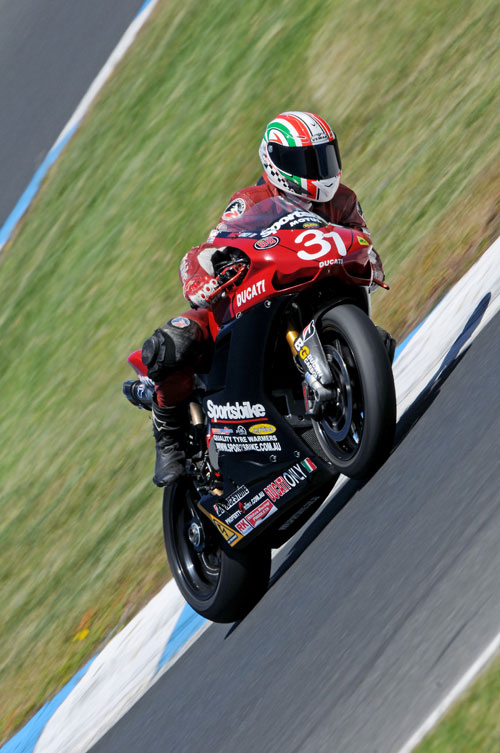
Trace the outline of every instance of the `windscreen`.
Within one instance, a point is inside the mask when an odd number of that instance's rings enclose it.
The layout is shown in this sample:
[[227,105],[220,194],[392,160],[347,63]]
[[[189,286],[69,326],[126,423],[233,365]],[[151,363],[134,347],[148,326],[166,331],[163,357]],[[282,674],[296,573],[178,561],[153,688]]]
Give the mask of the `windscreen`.
[[236,232],[241,233],[250,232],[265,236],[280,229],[296,229],[318,227],[328,225],[327,221],[310,210],[279,197],[272,197],[258,203],[236,218],[223,223],[220,228],[220,234]]

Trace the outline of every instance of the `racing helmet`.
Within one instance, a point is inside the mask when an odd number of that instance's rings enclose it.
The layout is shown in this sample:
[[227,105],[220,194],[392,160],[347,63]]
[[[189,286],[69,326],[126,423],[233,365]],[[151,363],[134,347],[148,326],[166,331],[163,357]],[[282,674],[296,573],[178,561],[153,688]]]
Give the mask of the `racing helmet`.
[[267,126],[260,146],[259,155],[265,172],[271,183],[281,190],[308,200],[319,202],[326,202],[332,199],[339,186],[341,174],[341,161],[336,137],[331,128],[323,119],[312,113],[301,111],[288,111],[278,115]]

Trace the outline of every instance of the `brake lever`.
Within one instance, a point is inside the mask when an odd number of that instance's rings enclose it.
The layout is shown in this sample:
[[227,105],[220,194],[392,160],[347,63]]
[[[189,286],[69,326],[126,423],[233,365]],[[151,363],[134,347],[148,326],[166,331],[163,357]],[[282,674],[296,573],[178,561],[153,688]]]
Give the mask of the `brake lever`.
[[247,270],[247,265],[242,263],[238,264],[228,265],[220,275],[218,275],[217,280],[218,281],[224,278],[228,271],[235,271],[234,275],[220,284],[206,299],[208,304],[212,302],[227,290],[227,289],[240,283],[245,275]]

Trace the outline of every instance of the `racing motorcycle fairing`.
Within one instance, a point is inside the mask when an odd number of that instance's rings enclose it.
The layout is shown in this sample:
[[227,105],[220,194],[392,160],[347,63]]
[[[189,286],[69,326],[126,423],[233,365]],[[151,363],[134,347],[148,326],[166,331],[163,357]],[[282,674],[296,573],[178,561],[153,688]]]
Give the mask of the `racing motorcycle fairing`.
[[[207,376],[203,404],[207,418],[207,439],[210,461],[223,480],[222,496],[204,495],[198,504],[230,546],[244,546],[254,538],[256,528],[275,527],[281,513],[290,515],[293,505],[332,485],[335,474],[314,438],[311,418],[318,417],[322,404],[335,398],[330,388],[331,372],[315,328],[325,311],[343,302],[354,303],[369,314],[368,289],[374,275],[370,256],[371,242],[367,234],[332,224],[313,212],[281,198],[271,198],[257,204],[243,215],[223,224],[212,244],[233,248],[248,262],[245,277],[232,289],[226,290],[221,327],[216,339],[212,368]],[[295,306],[294,320],[303,332],[290,330],[285,343],[286,323]],[[270,384],[269,372],[277,372],[284,383],[284,390]],[[302,394],[298,397],[290,382],[303,381]]]
[[370,238],[367,233],[328,223],[325,219],[311,211],[303,209],[279,197],[264,200],[251,208],[242,216],[222,224],[217,235],[210,243],[214,246],[230,246],[242,251],[248,260],[248,270],[242,282],[232,290],[225,292],[228,300],[222,320],[226,322],[265,300],[291,292],[298,292],[331,277],[347,285],[370,286],[373,281],[374,266],[370,254],[372,248]]
[[[207,439],[211,463],[225,480],[221,496],[205,495],[198,503],[231,547],[250,541],[257,527],[276,521],[285,506],[288,510],[293,502],[332,483],[332,469],[300,435],[313,433],[303,400],[299,403],[290,396],[282,402],[282,411],[278,410],[277,399],[271,392],[268,371],[279,367],[273,358],[278,332],[282,330],[285,311],[293,295],[274,299],[254,307],[222,328],[215,342],[214,366],[206,378],[206,390],[203,400],[207,421]],[[291,355],[287,355],[287,363],[278,364],[283,373],[288,369],[296,370]],[[299,423],[300,433],[293,424]]]

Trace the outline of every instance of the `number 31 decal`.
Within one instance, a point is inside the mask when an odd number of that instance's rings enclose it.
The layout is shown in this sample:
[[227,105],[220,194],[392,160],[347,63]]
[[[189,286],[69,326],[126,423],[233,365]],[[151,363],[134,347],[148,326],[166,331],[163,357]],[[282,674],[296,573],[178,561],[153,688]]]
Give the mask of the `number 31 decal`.
[[[295,240],[296,243],[301,243],[304,247],[315,246],[319,246],[319,250],[314,252],[309,252],[302,250],[297,253],[298,257],[307,261],[317,259],[331,252],[332,248],[337,251],[340,256],[345,256],[347,252],[345,245],[340,235],[335,231],[328,233],[323,233],[318,230],[307,230],[298,235]],[[332,238],[332,242],[325,239]],[[303,241],[309,236],[309,240]]]

